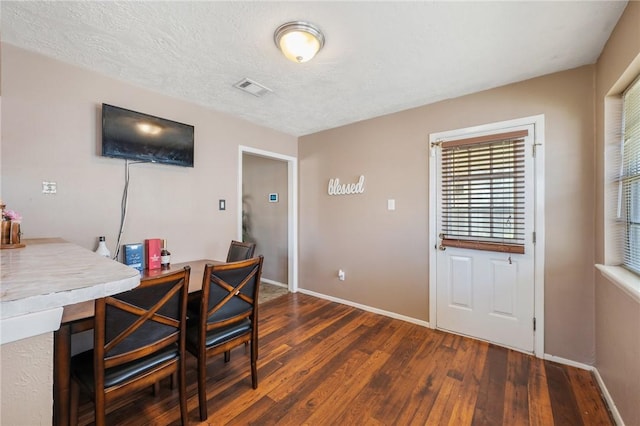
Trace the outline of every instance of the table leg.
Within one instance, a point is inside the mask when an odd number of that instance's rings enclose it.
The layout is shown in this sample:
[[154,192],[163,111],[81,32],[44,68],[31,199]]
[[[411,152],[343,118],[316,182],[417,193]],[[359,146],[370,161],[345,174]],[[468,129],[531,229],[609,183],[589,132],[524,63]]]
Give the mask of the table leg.
[[70,404],[70,367],[71,345],[71,326],[68,324],[62,324],[58,331],[54,331],[54,373],[53,396],[54,400],[53,413],[53,426],[69,426]]

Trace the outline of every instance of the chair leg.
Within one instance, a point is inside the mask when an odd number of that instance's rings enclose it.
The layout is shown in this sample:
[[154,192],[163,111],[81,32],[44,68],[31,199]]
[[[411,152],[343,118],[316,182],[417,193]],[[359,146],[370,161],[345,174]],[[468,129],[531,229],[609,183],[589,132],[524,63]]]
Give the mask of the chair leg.
[[78,417],[79,395],[79,385],[75,380],[71,379],[70,388],[70,403],[69,422],[71,426],[76,426],[78,423]]
[[153,396],[156,397],[159,395],[160,389],[160,383],[161,382],[157,381],[153,384],[152,389],[153,387]]
[[203,421],[207,420],[207,408],[206,385],[206,353],[198,357],[197,363],[198,367],[198,384],[199,404],[199,408],[200,420]]
[[182,424],[184,426],[188,425],[187,395],[186,388],[186,364],[185,357],[181,356],[179,367],[179,372],[172,374],[172,384],[174,377],[178,376],[179,397],[180,401],[180,408]]
[[171,388],[173,391],[178,384],[179,387],[178,376],[178,372],[174,372],[171,377]]
[[252,359],[251,363],[252,383],[252,388],[257,390],[258,386],[257,368],[256,361],[255,363]]
[[252,385],[253,389],[257,389],[258,385],[257,364],[258,353],[257,348],[257,344],[252,339],[251,344],[251,365]]
[[106,426],[106,401],[105,395],[103,390],[97,391],[96,389],[95,396],[95,426]]
[[230,350],[224,352],[224,362],[226,363],[230,361]]

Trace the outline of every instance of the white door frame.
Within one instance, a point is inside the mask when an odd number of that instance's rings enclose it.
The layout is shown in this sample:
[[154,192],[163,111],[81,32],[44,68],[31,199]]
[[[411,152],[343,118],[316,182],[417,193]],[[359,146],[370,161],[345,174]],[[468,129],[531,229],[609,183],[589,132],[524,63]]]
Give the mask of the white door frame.
[[[297,158],[286,155],[241,145],[239,146],[238,167],[238,182],[237,195],[238,205],[242,207],[243,169],[243,157],[244,153],[287,162],[288,176],[288,213],[287,217],[288,227],[288,290],[295,293],[298,289],[298,212],[297,208],[298,202],[298,183]],[[238,208],[237,231],[238,238],[242,241],[242,208]]]
[[544,255],[545,239],[544,212],[545,208],[544,199],[545,169],[544,171],[545,126],[544,115],[537,115],[528,117],[454,130],[429,134],[429,141],[430,157],[429,164],[429,245],[430,249],[429,262],[429,324],[431,328],[436,328],[437,307],[436,302],[437,293],[436,289],[437,279],[436,271],[437,259],[436,208],[437,204],[436,177],[436,163],[435,148],[431,148],[431,143],[447,138],[460,138],[470,134],[532,124],[534,125],[534,227],[536,241],[534,247],[534,313],[536,324],[534,335],[534,355],[539,358],[544,357]]

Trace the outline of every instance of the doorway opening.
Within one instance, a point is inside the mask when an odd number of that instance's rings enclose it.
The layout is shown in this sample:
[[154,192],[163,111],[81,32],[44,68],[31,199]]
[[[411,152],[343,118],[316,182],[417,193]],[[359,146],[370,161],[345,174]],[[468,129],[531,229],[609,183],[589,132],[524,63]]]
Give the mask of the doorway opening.
[[[269,256],[271,263],[263,267],[263,281],[278,284],[283,281],[278,276],[286,275],[286,286],[290,292],[297,292],[298,286],[298,280],[297,185],[297,159],[290,156],[240,145],[239,150],[238,205],[243,207],[238,211],[237,228],[238,239],[255,238],[255,233],[261,231],[251,228],[260,212],[255,210],[258,206],[262,206],[264,212],[278,216],[285,215],[282,220],[287,222],[282,225],[283,241],[269,247],[273,255]],[[248,177],[244,170],[245,164],[254,164],[258,167],[266,167],[274,172],[269,174],[272,180]],[[245,194],[245,179],[260,183],[257,193]],[[278,229],[281,225],[263,225],[263,235],[270,238],[268,233]],[[261,244],[259,240],[265,238],[261,236],[256,243]],[[270,272],[276,279],[269,277]],[[280,217],[272,220],[280,221]],[[264,232],[265,227],[269,228]],[[278,172],[283,169],[283,173]]]

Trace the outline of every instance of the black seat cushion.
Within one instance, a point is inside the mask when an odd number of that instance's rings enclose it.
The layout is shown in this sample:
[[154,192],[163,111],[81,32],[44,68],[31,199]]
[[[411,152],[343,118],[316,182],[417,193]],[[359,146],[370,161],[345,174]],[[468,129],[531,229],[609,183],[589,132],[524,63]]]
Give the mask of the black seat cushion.
[[[245,319],[240,322],[220,329],[213,330],[207,333],[205,341],[206,347],[209,348],[231,339],[251,332],[251,322],[249,319]],[[187,345],[193,347],[198,347],[198,322],[190,319],[187,324],[187,330],[186,335]]]
[[[152,369],[168,361],[179,358],[179,351],[177,345],[172,345],[148,356],[129,363],[114,367],[105,370],[105,387],[110,387],[122,383],[135,376]],[[71,359],[72,373],[80,382],[90,389],[94,387],[93,360],[93,349],[76,355]]]

